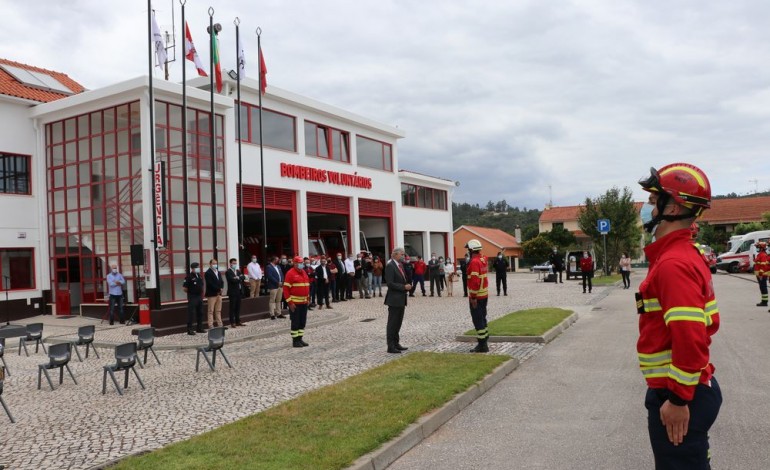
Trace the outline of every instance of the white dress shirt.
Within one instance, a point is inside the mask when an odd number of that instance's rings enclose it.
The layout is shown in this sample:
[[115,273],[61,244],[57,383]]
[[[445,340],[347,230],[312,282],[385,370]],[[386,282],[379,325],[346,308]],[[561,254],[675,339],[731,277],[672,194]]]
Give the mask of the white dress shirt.
[[249,277],[252,279],[258,280],[262,279],[263,275],[262,270],[260,266],[257,262],[252,262],[247,265],[248,273]]

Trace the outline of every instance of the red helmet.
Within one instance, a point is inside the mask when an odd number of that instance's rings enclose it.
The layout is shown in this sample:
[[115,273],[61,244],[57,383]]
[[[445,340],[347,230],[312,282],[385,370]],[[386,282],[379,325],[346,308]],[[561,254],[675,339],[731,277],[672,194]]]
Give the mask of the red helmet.
[[702,210],[710,208],[711,190],[709,181],[705,173],[696,166],[686,163],[673,163],[659,169],[651,168],[649,177],[638,182],[645,191],[667,194],[677,203],[689,208],[697,207],[696,215],[700,214]]
[[296,263],[303,263],[304,261],[304,259],[300,256],[296,256],[293,258],[293,262]]
[[767,245],[768,244],[764,241],[761,241],[756,244],[756,246],[759,248],[763,250],[766,249]]

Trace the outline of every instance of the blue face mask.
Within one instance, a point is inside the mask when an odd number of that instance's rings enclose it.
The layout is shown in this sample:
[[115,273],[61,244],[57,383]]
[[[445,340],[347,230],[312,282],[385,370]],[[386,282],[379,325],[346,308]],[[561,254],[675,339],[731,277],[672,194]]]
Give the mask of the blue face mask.
[[640,211],[640,215],[643,226],[649,223],[653,220],[653,215],[652,213],[655,208],[655,205],[649,203],[645,203],[642,207]]

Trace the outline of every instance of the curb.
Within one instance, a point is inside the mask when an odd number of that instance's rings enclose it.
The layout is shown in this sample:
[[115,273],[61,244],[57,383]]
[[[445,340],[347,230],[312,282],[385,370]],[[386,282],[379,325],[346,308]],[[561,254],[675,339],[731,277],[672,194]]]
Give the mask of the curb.
[[[541,336],[490,336],[488,339],[489,342],[508,342],[537,343],[546,344],[552,341],[569,328],[572,324],[576,322],[579,316],[577,312],[574,312],[557,325],[550,329]],[[454,340],[461,342],[477,342],[477,337],[468,335],[458,335]]]
[[520,363],[517,359],[513,358],[499,366],[478,383],[456,396],[440,408],[420,418],[414,423],[408,426],[399,436],[384,444],[379,448],[357,459],[347,470],[377,470],[384,469],[425,439],[466,407],[475,401],[518,367]]
[[[271,330],[231,339],[226,339],[226,344],[231,344],[243,342],[251,340],[269,338],[281,334],[288,333],[288,329],[283,328],[275,328]],[[158,345],[157,343],[152,347],[156,350],[176,351],[183,350],[193,350],[208,345],[207,341],[196,344],[178,344]],[[319,327],[344,321],[348,319],[348,315],[340,313],[335,313],[333,318],[328,318],[314,322],[308,322],[305,328],[310,328]],[[43,343],[52,344],[75,341],[77,338],[63,339],[56,337],[48,337],[43,339]],[[109,349],[124,343],[114,342],[99,342],[95,341],[93,345],[98,348]]]

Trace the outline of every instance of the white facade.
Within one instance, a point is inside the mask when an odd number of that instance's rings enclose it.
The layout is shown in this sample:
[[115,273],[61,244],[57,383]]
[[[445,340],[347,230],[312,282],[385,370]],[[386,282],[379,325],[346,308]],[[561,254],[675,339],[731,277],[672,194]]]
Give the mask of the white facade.
[[[290,215],[294,239],[290,242],[296,254],[307,255],[309,242],[315,232],[326,228],[324,220],[355,235],[361,231],[387,256],[391,247],[409,244],[424,256],[433,251],[443,255],[452,253],[452,230],[451,199],[455,184],[451,181],[399,170],[398,140],[406,136],[403,131],[302,96],[271,86],[262,98],[263,109],[278,112],[294,118],[295,150],[289,151],[264,146],[264,188],[293,191],[295,213]],[[145,228],[142,242],[145,248],[153,247],[153,225],[149,127],[150,109],[147,77],[140,77],[117,84],[42,104],[0,96],[0,151],[31,155],[32,195],[0,195],[0,248],[21,247],[34,249],[35,287],[34,291],[10,291],[10,298],[41,298],[43,291],[56,290],[51,284],[53,263],[48,241],[48,172],[46,166],[46,124],[138,100],[141,125],[141,153],[142,171],[141,198],[144,202],[141,217]],[[239,256],[238,157],[235,109],[235,83],[228,79],[222,94],[215,94],[215,113],[224,116],[225,192],[226,240],[218,240],[220,266],[226,258]],[[349,134],[349,163],[304,154],[306,146],[304,127],[306,121],[340,130]],[[391,170],[375,169],[358,165],[356,139],[358,135],[389,145],[391,149]],[[404,206],[402,198],[402,183],[445,192],[445,206],[439,209]],[[242,142],[242,175],[244,187],[259,187],[261,183],[259,144]],[[187,84],[188,108],[208,112],[210,107],[207,79],[195,79]],[[336,213],[325,216],[316,206],[310,211],[308,205],[319,195],[349,198],[347,214]],[[154,84],[155,100],[180,105],[182,101],[182,85],[155,79]],[[255,106],[259,104],[258,82],[246,78],[241,85],[241,102]],[[373,200],[391,208],[389,217],[360,215],[359,206]],[[325,174],[324,179],[282,176],[282,164]],[[172,269],[161,267],[160,276],[182,276],[187,267],[177,265]],[[131,258],[124,252],[116,259],[103,259],[104,264],[119,261],[125,274]],[[348,179],[357,178],[360,184],[334,184],[332,174]],[[352,236],[348,252],[356,252],[363,249],[357,236]],[[155,288],[155,276],[147,275],[146,288]],[[252,206],[249,220],[257,220]],[[150,270],[153,274],[158,267],[153,262]]]

